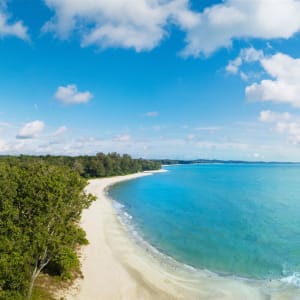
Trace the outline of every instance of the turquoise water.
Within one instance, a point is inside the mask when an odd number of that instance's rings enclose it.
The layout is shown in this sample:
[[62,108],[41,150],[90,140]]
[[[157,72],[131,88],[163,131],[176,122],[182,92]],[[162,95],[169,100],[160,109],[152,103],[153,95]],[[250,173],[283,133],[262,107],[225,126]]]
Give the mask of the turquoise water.
[[170,172],[157,174],[117,184],[109,190],[109,195],[123,206],[123,211],[140,235],[152,245],[163,253],[172,257],[178,261],[200,269],[208,269],[217,273],[259,279],[269,279],[280,278],[294,275],[300,272],[300,165],[255,164],[251,165],[243,164],[210,164],[208,165],[193,165],[164,167]]

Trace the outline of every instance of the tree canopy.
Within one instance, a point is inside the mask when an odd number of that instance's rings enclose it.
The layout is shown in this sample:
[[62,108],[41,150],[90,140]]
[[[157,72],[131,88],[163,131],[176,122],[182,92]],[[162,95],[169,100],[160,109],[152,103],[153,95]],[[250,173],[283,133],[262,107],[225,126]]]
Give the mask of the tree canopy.
[[51,272],[61,276],[70,276],[72,267],[78,266],[75,250],[76,246],[86,243],[85,234],[78,225],[82,210],[88,207],[93,199],[92,195],[87,195],[83,190],[87,183],[79,174],[67,168],[48,164],[43,161],[36,161],[30,164],[25,162],[16,163],[0,162],[0,299],[19,299],[30,298],[34,282],[42,270]]
[[41,160],[53,165],[68,167],[77,172],[82,176],[86,178],[108,177],[109,176],[124,175],[149,170],[156,170],[161,168],[161,163],[157,161],[141,159],[134,159],[127,154],[121,155],[114,152],[109,154],[99,153],[93,156],[77,156],[73,157],[69,156],[53,156],[49,155],[43,156],[30,156],[26,155],[14,156],[0,156],[0,161],[7,161],[11,163],[22,162],[30,163]]
[[66,278],[72,278],[75,272],[79,273],[79,262],[76,251],[77,246],[88,243],[85,237],[85,233],[79,226],[80,217],[83,209],[88,207],[95,198],[85,193],[84,189],[87,184],[86,178],[103,177],[107,176],[122,175],[148,170],[158,169],[161,167],[159,162],[141,159],[133,159],[128,154],[121,155],[114,153],[105,154],[99,153],[94,156],[79,156],[75,157],[63,156],[30,156],[26,155],[14,156],[0,156],[0,300],[30,299],[35,282],[41,272]]

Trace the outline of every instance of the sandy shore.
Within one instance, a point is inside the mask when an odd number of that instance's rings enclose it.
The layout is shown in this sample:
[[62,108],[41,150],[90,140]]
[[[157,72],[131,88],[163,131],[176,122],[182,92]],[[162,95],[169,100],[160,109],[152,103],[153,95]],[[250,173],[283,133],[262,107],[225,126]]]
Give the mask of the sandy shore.
[[84,278],[77,281],[74,285],[63,297],[68,300],[103,300],[126,299],[131,300],[154,299],[200,299],[227,300],[293,299],[285,296],[270,297],[265,294],[253,283],[219,276],[205,271],[201,272],[178,266],[159,255],[155,255],[145,247],[141,247],[131,236],[120,222],[110,200],[106,195],[106,189],[115,183],[140,177],[151,175],[151,173],[141,173],[125,176],[91,180],[86,190],[98,198],[89,208],[83,212],[81,224],[87,234],[89,245],[83,248],[81,258],[82,270]]

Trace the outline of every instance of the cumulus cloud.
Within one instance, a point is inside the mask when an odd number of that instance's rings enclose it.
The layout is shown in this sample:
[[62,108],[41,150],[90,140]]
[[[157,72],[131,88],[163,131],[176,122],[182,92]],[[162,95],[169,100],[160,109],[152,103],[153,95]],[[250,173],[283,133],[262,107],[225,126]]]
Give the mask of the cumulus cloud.
[[300,107],[300,58],[294,58],[282,53],[278,53],[272,56],[264,58],[260,60],[261,65],[264,70],[272,79],[263,79],[258,83],[254,83],[249,86],[247,86],[245,91],[248,99],[260,101],[270,101],[289,104],[295,107]]
[[45,125],[42,121],[36,120],[37,121],[30,122],[26,124],[20,129],[18,134],[17,134],[16,138],[21,139],[32,139],[37,137],[39,133],[41,133],[43,130],[45,126]]
[[28,29],[23,23],[22,21],[16,21],[14,22],[10,21],[10,17],[8,13],[7,12],[6,5],[6,1],[1,1],[0,4],[0,37],[10,36],[14,36],[21,39],[25,40],[29,40]]
[[171,23],[175,23],[183,29],[187,29],[196,25],[198,21],[196,14],[189,9],[189,4],[188,0],[174,0],[170,1],[160,0],[141,0],[137,1],[129,0],[116,0],[112,1],[102,0],[45,0],[46,5],[54,11],[54,17],[44,25],[43,30],[47,32],[54,32],[61,38],[66,38],[73,32],[77,30],[81,38],[81,44],[83,47],[91,45],[96,45],[101,48],[114,47],[132,48],[138,51],[150,50],[157,46],[163,38],[168,35],[166,27]]
[[251,38],[270,39],[282,38],[286,39],[290,38],[300,31],[300,0],[253,0],[249,1],[237,0],[224,0],[218,4],[209,6],[201,12],[196,12],[191,9],[189,0],[116,0],[112,1],[102,0],[44,0],[45,4],[54,12],[53,17],[43,25],[43,31],[55,33],[58,37],[65,39],[75,32],[80,36],[82,47],[95,45],[100,48],[115,47],[132,48],[139,52],[150,50],[158,46],[163,39],[169,35],[171,26],[176,26],[186,34],[185,40],[186,46],[182,52],[182,56],[197,56],[201,54],[208,55],[222,47],[230,47],[235,39]]
[[198,17],[199,21],[197,25],[193,26],[187,30],[187,45],[183,52],[184,56],[197,56],[202,53],[208,55],[221,47],[230,47],[234,39],[249,38],[271,39],[282,38],[288,39],[300,30],[300,1],[296,0],[253,0],[249,1],[237,0],[225,0],[220,4],[214,5],[205,9]]
[[265,55],[262,50],[257,50],[253,47],[241,49],[239,56],[235,59],[229,62],[226,68],[226,71],[233,74],[239,73],[243,80],[247,81],[249,77],[256,80],[262,76],[257,77],[252,74],[247,74],[239,70],[244,63],[249,63],[258,62],[262,68],[265,76],[270,77],[271,78],[265,78],[246,87],[245,92],[246,96],[249,100],[260,101],[270,101],[289,104],[295,107],[300,107],[300,87],[299,83],[300,79],[300,58],[294,58],[288,55],[282,53],[278,53],[270,56]]
[[83,92],[79,92],[76,85],[72,84],[71,85],[63,86],[58,87],[56,92],[54,96],[57,100],[65,104],[76,104],[87,103],[93,96],[93,94],[88,91]]
[[236,59],[229,61],[228,65],[226,66],[226,70],[228,73],[237,74],[242,63],[242,59],[239,57],[236,58]]
[[[257,62],[263,59],[264,58],[264,54],[262,50],[257,50],[252,47],[248,47],[250,48],[245,48],[240,50],[239,56],[233,60],[229,61],[228,65],[226,66],[226,70],[228,73],[237,74],[240,68],[243,64],[244,63],[248,63]],[[248,78],[247,74],[243,73],[245,72],[240,72],[240,74],[243,80],[247,80]]]
[[259,61],[264,58],[264,54],[262,50],[258,50],[253,47],[251,47],[247,48],[241,49],[240,54],[240,58],[241,56],[242,60],[248,63],[253,62]]

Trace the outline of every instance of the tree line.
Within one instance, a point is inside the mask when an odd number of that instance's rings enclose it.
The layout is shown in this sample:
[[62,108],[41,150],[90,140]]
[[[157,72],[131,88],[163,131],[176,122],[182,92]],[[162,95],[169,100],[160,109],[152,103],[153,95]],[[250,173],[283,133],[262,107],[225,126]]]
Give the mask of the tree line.
[[[80,217],[83,209],[88,207],[94,199],[93,195],[86,194],[84,190],[87,184],[87,178],[121,175],[140,171],[160,168],[160,164],[142,159],[133,159],[128,155],[120,155],[115,153],[107,154],[100,153],[95,156],[80,156],[76,157],[58,156],[0,156],[0,300],[32,299],[35,283],[41,273],[63,279],[71,279],[80,274],[80,266],[76,251],[79,246],[88,243],[85,236],[85,232],[79,226]],[[45,299],[36,297],[33,299]]]
[[49,155],[43,156],[30,156],[26,155],[14,156],[0,156],[0,161],[19,162],[24,162],[28,163],[40,160],[53,165],[64,166],[79,173],[83,178],[95,178],[129,174],[139,172],[150,170],[157,170],[161,168],[161,163],[158,161],[142,159],[143,158],[134,159],[128,154],[121,155],[114,152],[109,154],[99,153],[93,156],[77,156],[73,157],[69,156],[53,156]]

